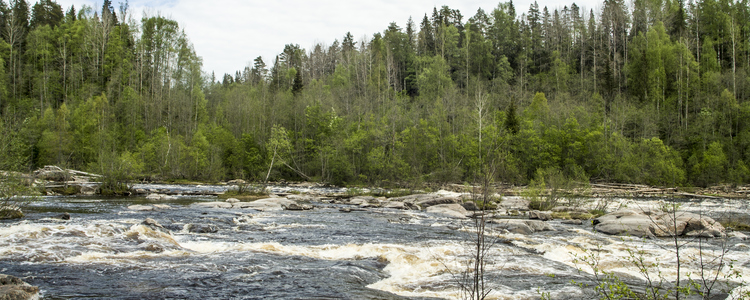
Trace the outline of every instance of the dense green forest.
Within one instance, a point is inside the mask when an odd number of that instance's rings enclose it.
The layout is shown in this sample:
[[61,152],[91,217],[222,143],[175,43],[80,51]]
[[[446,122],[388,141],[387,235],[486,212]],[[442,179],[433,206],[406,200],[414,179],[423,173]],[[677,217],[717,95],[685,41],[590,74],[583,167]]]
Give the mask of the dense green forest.
[[539,174],[559,173],[573,179],[673,186],[747,183],[750,179],[750,16],[749,0],[702,0],[686,3],[679,0],[635,0],[629,8],[623,0],[605,0],[599,11],[584,11],[575,4],[549,9],[534,3],[525,12],[506,1],[490,11],[479,9],[469,19],[446,5],[402,26],[391,22],[382,33],[357,41],[348,33],[330,45],[319,44],[308,50],[289,43],[269,65],[258,56],[250,66],[219,78],[203,72],[201,59],[176,21],[157,15],[134,20],[125,2],[115,9],[109,0],[100,8],[64,9],[53,0],[41,0],[32,6],[24,0],[0,3],[0,170],[28,171],[50,163],[122,178],[217,180],[240,178],[255,180],[311,180],[340,184],[418,184],[426,182],[474,182],[491,168],[495,180],[523,185]]

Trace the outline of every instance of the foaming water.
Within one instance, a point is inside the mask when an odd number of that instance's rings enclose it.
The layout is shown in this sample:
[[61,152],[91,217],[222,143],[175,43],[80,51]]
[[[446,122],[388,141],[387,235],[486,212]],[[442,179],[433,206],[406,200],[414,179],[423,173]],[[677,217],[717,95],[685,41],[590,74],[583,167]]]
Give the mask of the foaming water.
[[[199,201],[216,201],[209,197],[181,197],[167,203],[172,209],[145,212],[128,210],[127,205],[147,203],[143,198],[48,197],[35,204],[26,220],[0,222],[0,272],[16,275],[41,288],[45,299],[99,298],[104,299],[220,299],[233,298],[256,299],[276,298],[349,299],[453,299],[465,297],[458,285],[465,283],[463,276],[471,272],[472,249],[470,222],[437,217],[419,212],[378,209],[341,213],[336,206],[316,205],[316,210],[300,212],[259,212],[252,210],[206,209],[190,205]],[[490,228],[489,234],[493,245],[487,254],[486,277],[491,299],[538,299],[541,292],[549,293],[552,298],[594,299],[591,290],[571,284],[571,280],[591,285],[590,269],[579,259],[596,252],[601,270],[620,274],[638,285],[640,275],[628,260],[633,250],[642,250],[644,262],[663,264],[662,273],[667,279],[676,278],[673,268],[675,257],[669,248],[670,240],[647,240],[606,236],[592,231],[591,226],[576,226],[550,222],[556,230],[528,235],[513,234]],[[735,242],[726,257],[741,262],[750,260],[746,244]],[[58,220],[57,213],[76,207],[69,221]],[[699,253],[694,246],[686,246],[681,254],[694,258]],[[718,251],[722,246],[708,240],[703,246],[705,250]],[[141,224],[147,217],[161,223],[162,228]],[[684,263],[684,272],[695,272],[697,264]],[[748,272],[749,265],[735,264],[743,272]]]

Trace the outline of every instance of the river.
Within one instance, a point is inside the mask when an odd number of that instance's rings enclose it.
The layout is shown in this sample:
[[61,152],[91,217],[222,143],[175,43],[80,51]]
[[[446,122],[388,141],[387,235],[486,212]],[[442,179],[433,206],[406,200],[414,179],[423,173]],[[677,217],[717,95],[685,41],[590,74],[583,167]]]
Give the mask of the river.
[[[470,220],[452,219],[417,211],[374,208],[346,213],[339,211],[343,205],[313,202],[314,209],[306,211],[261,211],[198,207],[195,203],[217,200],[210,196],[183,196],[160,202],[172,208],[155,211],[128,210],[129,205],[155,203],[142,197],[73,196],[69,197],[43,197],[28,207],[26,219],[0,222],[0,273],[13,275],[41,288],[43,299],[399,299],[455,299],[463,296],[458,286],[472,253]],[[550,220],[554,230],[525,235],[490,229],[492,245],[487,256],[485,276],[490,299],[539,299],[543,292],[553,299],[594,299],[591,270],[575,259],[596,252],[601,270],[614,273],[635,286],[642,285],[638,271],[627,260],[631,249],[644,250],[640,256],[644,261],[662,264],[661,275],[670,280],[676,278],[674,253],[669,239],[642,239],[604,235],[593,231],[591,225],[572,225]],[[750,249],[745,239],[707,240],[700,244],[707,257],[728,248],[727,257],[741,274],[750,274]],[[748,215],[747,205],[737,200],[715,201],[689,207]],[[683,271],[695,275],[699,268],[689,257],[698,257],[698,243],[685,241]],[[655,205],[659,199],[637,200],[620,198],[620,203]],[[141,224],[147,217],[156,220],[164,229]],[[71,220],[60,220],[63,211],[71,215]],[[585,286],[571,284],[571,279]],[[181,186],[162,186],[167,189]]]

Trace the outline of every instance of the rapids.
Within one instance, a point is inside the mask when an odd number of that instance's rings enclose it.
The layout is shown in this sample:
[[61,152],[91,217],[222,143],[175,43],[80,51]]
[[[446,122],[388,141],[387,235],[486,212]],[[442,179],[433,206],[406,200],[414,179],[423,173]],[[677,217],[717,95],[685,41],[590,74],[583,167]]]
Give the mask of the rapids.
[[[43,299],[300,299],[454,299],[464,297],[459,287],[472,253],[472,221],[439,217],[421,212],[378,208],[342,213],[336,204],[314,203],[315,210],[264,212],[249,210],[199,208],[192,203],[217,200],[209,196],[186,196],[160,203],[170,205],[172,209],[153,211],[128,210],[129,205],[154,203],[141,197],[113,198],[75,196],[71,197],[44,197],[28,208],[26,219],[0,222],[0,273],[13,275],[41,288]],[[669,280],[674,280],[676,259],[669,239],[642,239],[604,235],[593,231],[591,225],[573,225],[550,221],[555,230],[523,235],[489,229],[492,245],[488,254],[485,276],[491,299],[539,299],[544,292],[554,299],[594,299],[592,270],[579,259],[594,254],[598,259],[598,267],[636,286],[642,285],[642,276],[627,259],[635,249],[646,263],[661,263],[660,273]],[[750,248],[747,241],[731,238],[725,247],[717,240],[702,241],[704,257],[716,256],[724,249],[730,249],[725,256],[741,274],[750,274]],[[689,206],[696,210],[748,215],[747,206],[741,201],[713,201]],[[619,199],[617,205],[660,205],[658,200]],[[694,258],[683,262],[683,273],[695,277],[699,267]],[[690,243],[680,250],[684,258],[698,257],[698,243]],[[165,230],[141,224],[147,217],[162,224]],[[211,230],[196,233],[191,227],[209,225]],[[70,212],[71,220],[58,219],[62,212]]]

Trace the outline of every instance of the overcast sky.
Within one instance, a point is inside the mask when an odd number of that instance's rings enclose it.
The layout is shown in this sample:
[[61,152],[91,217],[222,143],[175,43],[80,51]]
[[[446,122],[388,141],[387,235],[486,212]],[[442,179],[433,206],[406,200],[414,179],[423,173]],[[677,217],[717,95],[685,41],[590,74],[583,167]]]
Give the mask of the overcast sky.
[[[203,70],[209,74],[214,70],[218,79],[225,73],[232,74],[250,64],[257,56],[262,56],[267,65],[272,65],[275,56],[281,52],[286,44],[298,44],[308,51],[318,42],[329,46],[335,39],[341,41],[346,32],[351,32],[356,41],[371,38],[374,33],[384,31],[390,22],[395,22],[403,29],[410,15],[418,26],[426,12],[430,17],[433,8],[447,5],[453,9],[459,9],[466,22],[481,6],[488,14],[501,2],[485,0],[372,0],[368,1],[336,0],[295,1],[287,0],[245,0],[160,0],[156,1],[130,0],[130,12],[139,20],[145,12],[151,15],[159,14],[176,20],[185,31],[192,42],[198,55],[203,58]],[[102,0],[57,0],[66,12],[72,4],[79,10],[84,5],[92,6],[97,10],[101,9]],[[551,11],[573,3],[565,1],[538,0],[540,8],[547,6]],[[593,0],[574,1],[582,8],[596,10],[601,1]],[[527,11],[532,0],[514,1],[518,15]],[[112,0],[113,6],[118,9],[120,1]]]

